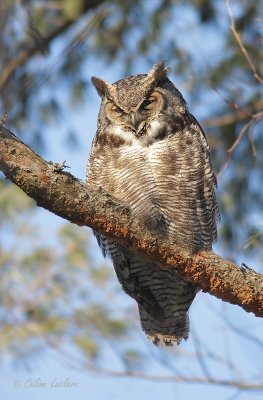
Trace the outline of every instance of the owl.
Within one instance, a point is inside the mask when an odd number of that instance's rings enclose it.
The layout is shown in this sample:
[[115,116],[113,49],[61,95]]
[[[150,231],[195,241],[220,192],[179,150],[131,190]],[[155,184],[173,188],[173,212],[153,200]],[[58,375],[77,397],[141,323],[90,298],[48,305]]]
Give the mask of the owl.
[[[162,62],[154,65],[148,74],[141,74],[127,77],[111,84],[100,78],[92,77],[92,82],[102,100],[98,118],[98,128],[93,142],[88,166],[87,179],[89,184],[101,188],[130,207],[132,217],[170,244],[175,244],[193,254],[202,251],[210,251],[217,235],[216,223],[219,217],[219,213],[215,194],[216,180],[210,160],[210,150],[204,133],[198,122],[189,112],[185,100],[167,76],[167,69]],[[114,241],[95,231],[95,235],[104,255],[110,256],[117,276],[125,292],[137,302],[142,328],[155,345],[161,341],[167,345],[179,344],[182,339],[188,339],[189,323],[188,310],[198,290],[197,285],[184,279],[177,274],[176,264],[172,270],[162,270],[153,262],[147,260],[131,252]]]

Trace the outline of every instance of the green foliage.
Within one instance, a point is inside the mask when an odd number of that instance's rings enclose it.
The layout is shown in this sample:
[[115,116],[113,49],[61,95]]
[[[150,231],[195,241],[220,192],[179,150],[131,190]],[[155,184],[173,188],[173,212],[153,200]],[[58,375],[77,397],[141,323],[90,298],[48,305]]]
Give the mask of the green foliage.
[[99,349],[97,343],[86,335],[82,336],[80,335],[78,335],[74,337],[74,343],[80,348],[82,352],[90,358],[92,359],[96,358],[99,352]]
[[85,8],[84,7],[85,0],[75,0],[74,2],[71,0],[63,0],[62,5],[62,10],[61,8],[62,15],[64,15],[66,19],[72,20],[76,20],[79,16],[80,17]]

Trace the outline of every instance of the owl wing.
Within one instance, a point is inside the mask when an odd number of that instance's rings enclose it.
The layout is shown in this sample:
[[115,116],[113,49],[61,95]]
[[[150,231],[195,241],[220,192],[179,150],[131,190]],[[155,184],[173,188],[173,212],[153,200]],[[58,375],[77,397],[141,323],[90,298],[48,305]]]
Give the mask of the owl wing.
[[204,134],[200,127],[193,117],[190,125],[181,132],[176,132],[164,140],[154,143],[151,147],[149,157],[149,163],[154,179],[157,193],[159,193],[159,204],[168,224],[168,237],[170,242],[174,243],[187,250],[194,253],[203,250],[208,251],[212,249],[212,244],[216,239],[217,232],[216,227],[216,223],[219,218],[219,213],[215,193],[216,180],[210,160],[210,151]]

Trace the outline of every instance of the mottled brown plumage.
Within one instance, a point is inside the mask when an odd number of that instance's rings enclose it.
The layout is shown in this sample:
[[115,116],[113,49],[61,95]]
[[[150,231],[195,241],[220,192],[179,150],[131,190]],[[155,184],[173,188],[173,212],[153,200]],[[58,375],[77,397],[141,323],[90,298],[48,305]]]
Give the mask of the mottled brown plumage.
[[[186,103],[181,94],[167,77],[167,70],[162,63],[153,66],[152,70],[146,75],[131,76],[111,84],[99,78],[91,78],[102,100],[98,122],[98,129],[93,142],[88,169],[88,183],[103,187],[106,191],[130,206],[134,217],[166,239],[168,243],[174,243],[193,253],[203,250],[211,250],[212,244],[216,239],[216,224],[219,214],[214,190],[216,181],[210,161],[209,148],[204,133],[195,118],[189,113]],[[116,242],[94,232],[104,255],[108,254],[112,259],[117,276],[124,289],[138,304],[142,327],[155,344],[161,340],[167,344],[179,343],[182,338],[187,339],[189,331],[188,310],[197,292],[197,286],[182,279],[175,271],[165,271],[122,248]]]

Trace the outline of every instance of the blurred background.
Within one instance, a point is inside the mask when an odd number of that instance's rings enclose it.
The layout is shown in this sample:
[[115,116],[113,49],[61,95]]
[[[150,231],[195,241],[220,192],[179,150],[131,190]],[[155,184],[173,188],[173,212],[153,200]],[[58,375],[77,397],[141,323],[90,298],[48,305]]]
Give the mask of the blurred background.
[[[219,228],[219,239],[213,250],[238,264],[243,262],[260,272],[263,258],[263,143],[262,126],[263,106],[260,96],[262,88],[260,42],[262,30],[262,9],[259,1],[181,0],[112,0],[0,0],[0,116],[8,114],[7,126],[20,138],[46,159],[55,162],[66,161],[71,173],[84,181],[91,142],[96,131],[99,97],[89,81],[93,74],[112,82],[130,74],[147,73],[154,63],[163,59],[170,68],[170,78],[183,94],[192,112],[204,128],[212,151],[211,156],[218,179],[218,199],[222,218]],[[102,258],[98,247],[88,228],[77,227],[41,209],[19,189],[5,179],[0,171],[0,372],[1,390],[5,399],[90,399],[173,399],[188,400],[194,398],[222,400],[263,398],[263,333],[261,321],[236,306],[230,305],[205,293],[199,293],[190,310],[191,332],[189,340],[174,348],[156,348],[144,335],[140,328],[136,304],[121,289],[110,262]]]

